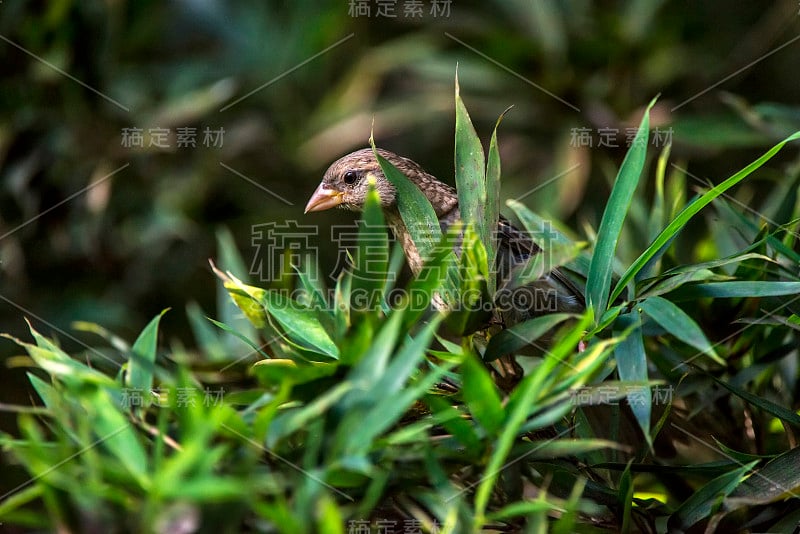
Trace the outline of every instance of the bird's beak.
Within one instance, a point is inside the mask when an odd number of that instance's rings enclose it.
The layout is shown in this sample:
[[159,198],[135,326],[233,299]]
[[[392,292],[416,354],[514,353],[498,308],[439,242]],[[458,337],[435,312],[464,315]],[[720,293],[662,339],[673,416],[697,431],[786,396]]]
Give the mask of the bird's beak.
[[340,205],[343,201],[343,193],[333,189],[326,188],[324,184],[320,184],[311,197],[306,205],[304,213],[326,210]]

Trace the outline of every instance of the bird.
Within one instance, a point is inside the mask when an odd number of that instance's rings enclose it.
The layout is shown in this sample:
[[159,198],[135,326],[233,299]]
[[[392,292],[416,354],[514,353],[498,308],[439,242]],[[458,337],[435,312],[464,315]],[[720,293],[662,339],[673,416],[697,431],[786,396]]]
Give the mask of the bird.
[[[336,207],[356,212],[363,211],[370,182],[374,180],[386,221],[402,247],[412,272],[417,276],[421,271],[424,263],[398,210],[396,189],[385,176],[371,148],[366,148],[347,154],[331,164],[305,207],[305,213],[322,211]],[[433,207],[443,233],[460,219],[457,190],[433,176],[412,160],[380,148],[376,151],[401,172],[422,191]],[[560,312],[578,314],[583,312],[586,306],[583,292],[559,269],[554,269],[528,285],[540,290],[553,290],[556,296],[554,304],[543,309],[518,307],[507,313],[500,313],[500,329],[510,327],[529,318],[549,313]],[[497,226],[497,242],[496,269],[499,288],[514,271],[542,252],[541,248],[501,214]],[[624,408],[622,417],[615,416],[617,423],[612,423],[611,414],[616,406],[589,406],[583,408],[595,435],[639,446],[643,442],[638,425],[629,409]],[[494,383],[509,395],[526,373],[513,354],[507,354],[491,362],[484,362],[491,372]],[[659,432],[656,445],[663,448],[666,457],[674,455],[673,441],[685,441],[685,436],[673,436],[666,432]],[[554,439],[558,436],[555,427],[548,427],[529,434],[532,440]],[[527,355],[536,355],[548,350],[535,345]],[[689,426],[687,421],[679,419],[683,427]],[[677,411],[673,409],[670,417],[676,417]],[[582,341],[577,350],[585,350]],[[525,287],[514,289],[519,293]],[[530,300],[524,300],[530,307]]]
[[[321,182],[310,198],[305,208],[305,213],[327,210],[335,207],[357,212],[363,211],[369,183],[371,178],[379,195],[384,216],[395,237],[400,243],[412,272],[417,275],[421,272],[424,262],[398,209],[396,188],[385,176],[371,148],[364,148],[350,153],[333,162],[324,174]],[[556,312],[581,313],[585,307],[584,295],[563,272],[555,268],[538,280],[513,290],[500,313],[494,315],[506,327],[543,314]],[[376,152],[387,160],[417,186],[430,202],[438,219],[443,234],[460,219],[457,190],[433,176],[412,160],[379,147]],[[507,281],[513,269],[524,265],[543,250],[501,214],[497,226],[497,252],[495,266],[499,288]],[[538,298],[537,291],[543,291],[546,298]]]

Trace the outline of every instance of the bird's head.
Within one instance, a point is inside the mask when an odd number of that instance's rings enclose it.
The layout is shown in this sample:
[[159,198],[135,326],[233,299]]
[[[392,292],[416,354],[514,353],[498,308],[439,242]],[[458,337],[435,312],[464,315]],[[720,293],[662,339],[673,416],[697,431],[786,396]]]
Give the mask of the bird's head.
[[[339,207],[353,211],[361,211],[364,206],[370,180],[372,178],[384,208],[395,206],[396,200],[396,190],[383,173],[371,149],[367,148],[353,152],[335,161],[326,171],[322,181],[315,191],[305,207],[305,212],[320,211],[335,207]],[[388,151],[379,148],[378,153],[402,171],[407,160]]]

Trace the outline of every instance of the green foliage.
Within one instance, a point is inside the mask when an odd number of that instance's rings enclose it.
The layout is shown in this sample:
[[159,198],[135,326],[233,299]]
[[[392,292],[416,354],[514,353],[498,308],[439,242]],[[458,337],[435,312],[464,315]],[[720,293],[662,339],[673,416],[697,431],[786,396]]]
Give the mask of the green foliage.
[[[556,314],[537,317],[500,331],[488,322],[484,303],[493,301],[496,289],[492,275],[496,246],[490,233],[499,215],[500,159],[495,125],[487,162],[458,90],[456,94],[456,177],[464,220],[442,235],[429,203],[398,170],[379,158],[385,174],[405,196],[399,212],[406,222],[425,222],[414,240],[426,259],[422,272],[406,284],[396,285],[399,256],[390,250],[377,192],[370,187],[351,264],[328,291],[313,263],[304,259],[272,287],[262,289],[243,280],[242,264],[223,232],[218,238],[224,268],[214,270],[228,296],[251,325],[239,330],[221,302],[223,320],[210,320],[220,333],[200,327],[198,308],[191,308],[199,350],[189,353],[178,344],[158,351],[162,315],[155,316],[131,345],[97,325],[83,323],[80,328],[100,334],[111,345],[101,353],[71,354],[30,326],[33,343],[10,338],[28,354],[22,359],[42,406],[19,410],[17,433],[2,434],[2,446],[31,478],[0,501],[0,521],[42,529],[79,531],[119,523],[124,530],[167,532],[179,523],[200,530],[311,532],[342,532],[347,521],[413,520],[426,531],[473,532],[484,530],[665,532],[709,528],[731,531],[746,523],[765,529],[786,524],[800,485],[794,441],[800,420],[796,413],[798,317],[797,234],[798,206],[777,202],[769,216],[781,224],[767,226],[732,208],[721,194],[757,171],[799,133],[790,136],[734,176],[688,202],[665,178],[667,151],[662,152],[651,211],[634,208],[645,203],[637,186],[647,164],[646,144],[633,144],[618,173],[592,248],[558,231],[546,246],[551,256],[537,255],[512,276],[512,286],[525,285],[558,265],[585,282],[592,307],[581,315]],[[691,219],[712,202],[733,223],[743,246],[722,257],[679,263],[670,249]],[[547,219],[517,202],[507,203],[535,236]],[[500,380],[502,364],[522,366],[525,375],[510,388]],[[626,223],[648,229],[641,241],[623,246]],[[233,341],[246,351],[239,360],[220,357],[220,346]],[[717,329],[720,317],[736,317],[746,326],[733,333]],[[645,111],[637,139],[646,139],[651,104]],[[729,241],[715,228],[713,248]],[[704,428],[723,420],[732,427]],[[666,452],[680,442],[684,452]]]
[[608,295],[612,277],[612,264],[624,220],[630,209],[634,192],[639,181],[644,165],[649,135],[649,113],[655,103],[655,99],[648,105],[631,146],[624,159],[614,184],[610,198],[605,208],[598,232],[598,237],[589,270],[586,289],[587,297],[587,305],[595,311],[596,323],[605,311],[609,300]]

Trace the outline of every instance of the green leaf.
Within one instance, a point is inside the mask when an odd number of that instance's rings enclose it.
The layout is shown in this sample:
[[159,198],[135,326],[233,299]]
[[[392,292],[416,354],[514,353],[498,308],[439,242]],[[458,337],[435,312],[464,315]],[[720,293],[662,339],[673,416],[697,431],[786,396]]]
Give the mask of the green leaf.
[[[557,512],[560,514],[567,510],[557,505],[544,500],[546,496],[546,492],[541,492],[539,499],[530,501],[518,501],[508,505],[495,512],[487,515],[487,519],[493,521],[501,521],[523,516],[545,512]],[[535,532],[529,530],[527,532]]]
[[565,503],[566,512],[557,519],[551,530],[552,534],[571,534],[577,531],[576,524],[578,517],[579,500],[587,484],[586,478],[578,478],[575,482],[570,493],[569,499]]
[[352,273],[349,271],[343,271],[338,278],[336,282],[334,294],[334,316],[336,328],[335,335],[337,339],[343,338],[351,325],[351,310],[350,305],[351,301]]
[[184,480],[179,485],[165,485],[160,496],[169,499],[179,499],[183,501],[194,500],[206,503],[221,503],[243,499],[247,496],[250,490],[247,486],[243,484],[241,479],[233,476],[206,476],[206,477]]
[[[397,282],[400,278],[400,274],[405,261],[405,257],[402,245],[399,241],[395,241],[391,251],[387,271],[386,282],[383,289],[383,294],[386,295],[395,287]],[[384,302],[383,311],[388,314],[389,308],[388,303]]]
[[672,146],[670,141],[663,149],[658,158],[655,179],[655,188],[653,205],[648,222],[648,239],[652,240],[656,238],[658,233],[663,226],[665,221],[665,201],[664,186],[667,167]]
[[587,312],[580,320],[547,354],[544,361],[538,366],[533,374],[526,376],[513,392],[514,402],[510,400],[506,408],[507,417],[502,432],[498,438],[495,447],[476,491],[474,508],[478,521],[482,523],[492,490],[494,486],[522,425],[529,414],[537,405],[536,400],[546,393],[541,386],[556,366],[564,362],[568,355],[574,351],[590,318]]
[[622,525],[620,531],[624,533],[629,533],[631,524],[631,511],[633,500],[634,486],[631,474],[630,467],[633,460],[631,459],[620,477],[618,492],[618,501],[623,510],[622,517]]
[[[15,511],[23,507],[29,503],[39,500],[46,491],[45,486],[41,484],[33,484],[28,487],[18,489],[7,496],[0,503],[0,516],[10,524],[14,522]],[[45,530],[45,525],[41,524],[41,529]],[[25,512],[19,512],[19,516]],[[40,512],[37,516],[42,514]]]
[[671,276],[667,276],[660,279],[639,292],[638,297],[643,298],[649,298],[671,292],[689,283],[713,279],[722,280],[729,279],[729,277],[724,277],[720,275],[715,275],[713,271],[706,269],[699,269],[695,271],[684,272]]
[[[497,236],[495,230],[497,228],[500,215],[500,200],[501,166],[497,136],[498,129],[505,115],[512,107],[508,107],[498,118],[491,138],[486,168],[486,176],[485,183],[486,193],[485,216],[490,241],[484,243],[487,253],[488,265],[495,266],[497,250]],[[490,277],[488,281],[489,289],[492,295],[496,288],[496,270],[492,267],[489,271]]]
[[317,507],[319,515],[319,532],[323,534],[345,534],[345,530],[344,526],[346,523],[341,511],[334,500],[334,499],[326,495],[323,495],[320,503]]
[[753,405],[782,420],[790,423],[796,426],[800,426],[800,415],[791,410],[777,404],[764,398],[753,394],[743,389],[721,380],[712,375],[708,375],[716,382],[736,395]]
[[[597,319],[605,312],[609,299],[609,292],[613,271],[612,265],[624,221],[629,209],[645,163],[649,133],[649,113],[655,102],[654,98],[645,111],[638,130],[630,148],[623,161],[613,187],[600,224],[597,241],[590,265],[586,288],[587,305],[594,310]],[[612,302],[616,295],[611,297]]]
[[465,419],[463,413],[452,406],[451,403],[440,396],[434,395],[427,395],[424,402],[430,407],[434,415],[434,419],[433,423],[439,424],[456,439],[455,440],[466,448],[467,453],[475,456],[479,455],[484,446],[476,431],[476,427]]
[[671,515],[668,522],[669,531],[684,532],[690,527],[714,514],[721,506],[723,500],[737,488],[748,475],[757,462],[751,462],[713,479],[697,491],[679,506],[677,510]]
[[[248,315],[245,309],[245,318],[239,312],[240,306],[234,297],[231,303],[231,295],[226,293],[225,285],[216,284],[216,298],[218,318],[221,322],[230,325],[242,335],[253,341],[259,340],[256,330],[264,325],[257,324],[255,316]],[[224,272],[229,272],[240,279],[247,281],[250,271],[244,262],[230,230],[226,228],[221,228],[216,233],[219,268]],[[227,340],[223,338],[233,355],[238,354],[229,348],[236,346],[234,340]]]
[[455,82],[455,102],[456,114],[455,137],[455,153],[454,157],[456,186],[461,217],[466,227],[473,226],[484,246],[488,257],[494,257],[494,248],[492,244],[491,228],[486,216],[487,196],[487,190],[485,178],[485,159],[483,149],[479,138],[473,126],[465,106],[461,98],[457,72]]
[[387,281],[387,273],[389,258],[389,250],[388,237],[381,207],[379,195],[372,181],[368,186],[363,216],[359,223],[358,244],[355,261],[355,269],[353,275],[353,287],[351,295],[351,308],[363,314],[380,310],[384,298],[383,289]]
[[255,355],[256,353],[260,355],[264,358],[270,358],[270,356],[263,351],[261,347],[252,342],[250,339],[228,325],[210,318],[206,318],[209,321],[220,329],[234,336],[240,340],[253,350],[251,354]]
[[[621,336],[625,330],[631,330],[615,348],[614,352],[617,363],[617,368],[620,380],[630,382],[648,382],[647,361],[644,346],[641,327],[641,321],[638,310],[634,310],[627,314],[620,316],[617,320],[617,328],[621,332],[615,332],[615,336]],[[650,446],[650,427],[652,399],[648,387],[642,386],[628,395],[629,403],[631,409]]]
[[612,449],[621,450],[625,450],[626,446],[617,442],[601,439],[556,439],[541,441],[523,442],[514,447],[512,456],[522,456],[528,459],[540,459],[549,460],[554,458],[585,455],[586,453],[597,450],[607,450]]
[[[778,264],[775,260],[763,254],[743,251],[727,257],[696,264],[682,265],[665,271],[661,276],[667,276],[689,272],[690,273],[702,269],[713,269],[730,264],[742,262],[756,259],[760,261]],[[747,250],[751,250],[755,248],[766,240],[760,240],[760,241],[748,247]]]
[[462,389],[462,394],[467,405],[475,419],[480,423],[490,436],[495,436],[501,427],[505,416],[496,387],[483,363],[472,353],[466,356],[461,367],[464,383]]
[[639,308],[667,331],[678,339],[692,346],[708,356],[721,365],[725,366],[725,361],[717,355],[712,344],[696,322],[680,308],[668,300],[658,297],[651,297],[639,303]]
[[337,359],[339,355],[339,350],[322,324],[314,311],[307,309],[278,291],[268,291],[263,294],[261,302],[265,310],[285,329],[288,336],[299,345]]
[[417,250],[423,260],[432,255],[436,246],[441,241],[442,231],[434,209],[427,198],[418,187],[382,156],[378,153],[372,134],[369,141],[375,156],[385,176],[396,189],[396,198],[399,212]]
[[[223,335],[214,328],[209,322],[200,306],[194,301],[190,301],[185,308],[187,318],[196,342],[202,353],[203,357],[210,361],[217,362],[228,360],[238,360],[239,356],[232,351],[228,351],[224,342],[223,344]],[[129,347],[123,352],[129,352],[131,347]]]
[[[383,323],[377,335],[371,343],[366,352],[352,369],[347,379],[357,384],[372,384],[384,375],[391,355],[400,336],[403,314],[400,310],[391,314],[390,318]],[[348,361],[352,361],[353,355],[347,355]]]
[[[358,432],[349,431],[356,437],[349,440],[350,453],[356,453],[365,452],[370,449],[375,438],[394,424],[412,404],[416,400],[420,399],[453,365],[448,363],[444,366],[432,369],[429,373],[421,377],[404,388],[395,395],[382,397],[365,416],[360,426],[356,426]],[[344,425],[340,428],[347,429]]]
[[287,381],[293,384],[304,384],[333,374],[337,371],[337,366],[333,364],[317,362],[299,363],[292,360],[284,359],[264,359],[254,364],[252,368],[255,375],[261,382],[271,385],[279,385]]
[[136,477],[140,484],[146,487],[147,459],[144,449],[139,440],[137,433],[126,416],[121,413],[119,406],[105,390],[97,389],[92,395],[87,398],[87,408],[93,429],[98,438],[97,444],[109,450],[123,466],[127,468],[130,473]]
[[61,403],[61,397],[56,389],[51,385],[45,382],[32,373],[28,372],[27,375],[29,380],[47,409],[55,414]]
[[126,386],[146,392],[148,392],[152,389],[158,336],[158,329],[161,317],[168,311],[164,310],[157,316],[151,320],[149,324],[145,327],[137,338],[132,347],[131,352],[126,380]]
[[9,339],[26,350],[37,366],[70,386],[80,386],[85,383],[97,384],[108,386],[117,386],[114,380],[100,372],[73,359],[52,342],[40,334],[28,323],[30,330],[36,341],[37,345],[24,342],[7,334],[0,334],[0,336]]
[[735,489],[724,502],[729,509],[735,509],[749,505],[760,505],[790,498],[797,499],[800,488],[800,472],[797,468],[800,463],[800,447],[794,447],[771,460],[761,468],[756,470],[746,481]]
[[397,308],[405,309],[403,330],[410,330],[429,310],[434,295],[448,290],[453,287],[448,278],[457,267],[458,259],[454,252],[454,244],[459,237],[461,226],[460,222],[450,226],[437,247],[433,255],[423,266],[421,271],[408,286],[403,299]]
[[674,218],[651,244],[633,263],[623,275],[612,292],[610,299],[612,301],[617,298],[628,284],[649,261],[665,245],[683,228],[688,221],[702,209],[718,197],[762,166],[788,143],[795,140],[800,139],[800,132],[796,132],[773,147],[763,155],[724,181],[711,189],[688,205]]
[[[452,277],[448,278],[448,282],[444,292],[440,293],[448,308],[446,323],[451,331],[460,335],[465,335],[473,332],[488,322],[491,316],[491,305],[492,299],[487,283],[489,272],[487,256],[482,243],[472,226],[468,226],[464,231],[461,246],[461,253],[459,269],[451,271]],[[448,230],[448,235],[453,234]]]
[[432,338],[442,319],[441,314],[432,318],[414,338],[407,336],[404,342],[391,360],[383,375],[375,378],[374,389],[379,395],[394,394],[402,390],[405,383],[418,367],[424,357]]
[[73,321],[70,326],[77,331],[88,332],[97,335],[109,343],[109,345],[119,352],[128,352],[130,349],[130,344],[120,337],[102,326],[92,322],[82,321]]
[[343,381],[322,393],[311,402],[301,408],[284,411],[274,419],[269,427],[269,431],[266,440],[266,446],[271,448],[284,437],[288,436],[300,430],[306,425],[312,421],[323,417],[326,412],[346,395],[353,390],[354,385],[348,381]]
[[303,260],[301,265],[293,265],[300,281],[301,287],[305,294],[298,298],[305,306],[316,311],[325,313],[319,317],[326,322],[333,320],[333,311],[326,295],[326,291],[322,281],[322,277],[315,259],[312,254],[308,254]]
[[[245,284],[240,280],[231,274],[226,274],[216,270],[216,274],[223,282],[223,286],[230,298],[244,314],[253,326],[260,329],[265,327],[268,321],[266,313],[261,302],[267,290]],[[223,321],[224,325],[228,323]]]
[[[358,383],[353,376],[353,385],[364,389],[355,395],[361,405],[348,411],[339,426],[338,441],[344,445],[343,454],[363,454],[372,447],[373,440],[397,421],[412,403],[423,395],[454,363],[435,368],[403,388],[425,357],[425,352],[441,319],[440,315],[429,323],[413,340],[404,344],[381,379],[365,381],[358,377]],[[365,413],[360,407],[368,407]]]
[[[771,233],[766,235],[763,240],[766,244],[777,252],[784,256],[792,262],[800,263],[800,255],[791,248],[792,242],[790,238],[793,237],[794,229],[796,221],[783,225]],[[731,225],[741,226],[740,231],[748,230],[754,234],[758,233],[766,227],[761,225],[760,222],[756,222],[733,206],[723,198],[717,198],[720,208],[719,213],[724,217],[731,219]],[[762,240],[759,240],[750,245],[746,250],[757,249],[761,250]],[[787,231],[788,245],[784,243],[775,236],[780,234]]]
[[732,281],[726,282],[698,284],[682,287],[670,294],[673,300],[683,300],[707,297],[720,298],[728,298],[767,297],[793,295],[800,294],[800,282],[775,282],[753,281]]

